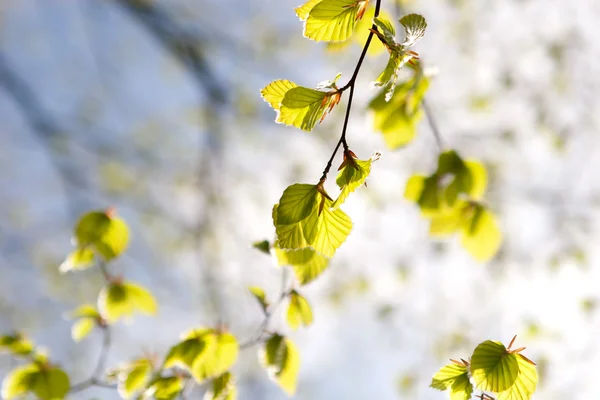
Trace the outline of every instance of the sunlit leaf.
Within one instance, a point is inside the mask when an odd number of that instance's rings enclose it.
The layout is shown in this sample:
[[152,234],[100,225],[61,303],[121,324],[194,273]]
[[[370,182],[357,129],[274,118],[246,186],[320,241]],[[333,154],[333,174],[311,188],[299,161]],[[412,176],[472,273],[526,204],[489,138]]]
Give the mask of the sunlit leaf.
[[491,259],[498,251],[502,242],[502,234],[494,216],[489,210],[480,205],[475,205],[468,219],[463,222],[461,236],[461,245],[479,262],[485,262]]
[[345,156],[343,166],[339,172],[336,181],[337,185],[340,187],[341,191],[332,206],[335,208],[339,207],[352,192],[365,183],[366,180],[370,173],[372,162],[380,158],[380,154],[376,153],[373,157],[367,160],[361,160],[355,159],[350,155]]
[[261,94],[264,100],[270,104],[273,109],[278,110],[281,108],[281,104],[284,98],[286,93],[291,89],[292,89],[298,86],[295,83],[288,80],[276,80],[271,83],[261,90]]
[[283,266],[292,266],[295,272],[296,278],[302,286],[311,282],[324,272],[330,261],[325,257],[319,254],[313,249],[308,247],[298,250],[285,251],[280,249],[277,242],[274,247],[276,256],[278,261],[278,265]]
[[69,318],[73,319],[80,318],[97,318],[101,316],[95,306],[91,304],[83,304],[72,311],[68,314]]
[[0,336],[0,352],[7,352],[15,356],[26,356],[31,354],[34,348],[34,344],[26,337],[23,334],[18,333],[11,335],[6,335]]
[[152,375],[152,366],[150,360],[146,359],[139,359],[128,365],[119,372],[119,383],[118,390],[121,397],[128,399],[140,392],[145,388]]
[[163,366],[165,368],[169,368],[176,366],[186,369],[190,371],[197,358],[205,357],[215,344],[215,340],[214,331],[211,329],[203,329],[201,330],[195,330],[193,334],[184,335],[183,341],[172,347],[165,358]]
[[429,232],[429,235],[441,237],[453,234],[460,230],[463,223],[464,216],[467,208],[470,206],[465,201],[460,201],[455,203],[453,207],[445,207],[438,212],[431,216]]
[[150,397],[156,400],[173,400],[177,398],[183,389],[183,381],[181,377],[175,376],[170,377],[158,377],[151,382],[148,388],[144,393],[145,396]]
[[157,310],[157,305],[156,301],[150,292],[141,286],[130,282],[112,282],[105,286],[101,291],[98,298],[98,308],[101,314],[110,324],[122,318],[131,317],[135,312],[153,316]]
[[537,368],[520,354],[517,354],[518,372],[517,378],[513,385],[509,389],[498,394],[497,400],[529,400],[536,389],[538,380]]
[[287,91],[282,101],[276,121],[283,124],[296,127],[306,131],[311,131],[317,123],[324,117],[330,106],[333,96],[325,92],[304,87],[296,87]]
[[487,176],[487,171],[485,167],[481,162],[474,160],[466,160],[465,163],[472,178],[472,183],[470,191],[468,193],[471,198],[475,200],[481,200],[487,188],[488,177]]
[[516,354],[509,353],[503,344],[497,341],[488,340],[479,344],[475,349],[471,359],[471,374],[477,388],[485,391],[500,392],[504,391],[511,387],[516,381],[519,370],[519,366]]
[[28,364],[30,365],[21,366],[14,369],[5,377],[2,383],[2,398],[6,400],[12,400],[23,396],[33,390],[37,378],[40,372],[38,366],[34,364]]
[[[372,6],[367,8],[362,19],[359,20],[355,26],[353,35],[348,40],[341,42],[328,42],[326,45],[327,50],[331,52],[335,52],[343,50],[348,46],[354,43],[362,47],[366,42],[370,32],[373,22],[375,7]],[[370,56],[375,56],[382,53],[385,49],[385,48],[379,40],[372,40],[367,53]],[[379,16],[380,18],[391,19],[385,10],[380,10]]]
[[368,4],[368,0],[322,0],[313,6],[310,10],[305,20],[304,29],[304,36],[317,41],[343,41],[349,38],[353,33],[356,23],[362,16]]
[[127,225],[124,220],[118,217],[113,208],[105,211],[96,211],[85,214],[78,222],[75,228],[75,237],[78,248],[92,248],[101,256],[106,260],[111,260],[123,253],[127,246],[129,241],[129,231]]
[[97,323],[96,319],[90,318],[81,318],[75,322],[72,327],[71,332],[72,337],[75,342],[79,342],[89,335],[95,327]]
[[230,333],[214,331],[212,335],[214,336],[214,340],[213,344],[208,346],[206,352],[200,357],[196,358],[192,366],[192,375],[197,382],[202,382],[207,379],[213,378],[222,374],[232,367],[237,359],[239,351],[239,346],[235,337]]
[[279,201],[279,205],[277,211],[277,224],[283,225],[287,225],[299,222],[308,217],[312,212],[317,202],[317,186],[308,184],[294,184],[285,189]]
[[259,303],[264,313],[265,311],[265,314],[269,306],[269,304],[267,300],[266,295],[263,289],[259,287],[253,286],[248,288],[251,293],[256,299]]
[[313,316],[311,307],[307,300],[301,295],[297,291],[293,290],[289,296],[289,304],[287,312],[287,321],[291,328],[295,330],[301,325],[308,326],[313,323]]
[[468,375],[467,367],[452,363],[445,366],[433,376],[432,380],[431,387],[440,390],[450,390],[450,400],[469,400],[473,391],[473,388]]
[[288,339],[280,335],[275,334],[266,342],[260,353],[261,361],[265,367],[271,379],[275,380],[284,391],[290,396],[295,393],[297,385],[297,378],[300,366],[300,356],[295,344]]
[[70,384],[69,377],[62,369],[55,367],[45,367],[40,369],[34,380],[32,391],[40,400],[51,400],[64,399],[69,390]]
[[410,14],[401,18],[399,21],[405,29],[405,39],[402,45],[406,48],[411,47],[424,36],[427,26],[426,20],[421,15],[415,14]]
[[204,400],[235,400],[237,397],[237,391],[234,379],[231,373],[227,372],[212,380],[211,389],[206,392],[204,396]]
[[69,254],[66,259],[59,267],[59,272],[64,273],[70,271],[83,270],[87,269],[93,266],[95,262],[94,252],[91,248],[87,247],[88,248],[81,248],[77,249]]
[[314,6],[322,1],[323,0],[309,0],[308,2],[303,5],[296,8],[295,7],[296,14],[301,21],[305,21],[307,19],[310,12]]

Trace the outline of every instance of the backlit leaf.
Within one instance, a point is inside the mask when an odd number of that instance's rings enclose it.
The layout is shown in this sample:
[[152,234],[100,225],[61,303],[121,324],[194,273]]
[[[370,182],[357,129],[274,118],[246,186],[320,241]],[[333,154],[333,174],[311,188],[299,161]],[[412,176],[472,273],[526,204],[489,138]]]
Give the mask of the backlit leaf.
[[79,342],[89,335],[96,325],[97,323],[96,319],[90,318],[81,318],[75,322],[72,327],[71,332],[72,339],[76,342]]
[[293,267],[298,282],[302,285],[308,284],[318,277],[328,267],[329,261],[327,258],[319,254],[313,249],[308,247],[298,250],[285,251],[280,249],[277,241],[274,247],[279,266],[287,266],[289,265]]
[[119,382],[118,391],[122,398],[129,399],[144,389],[152,376],[152,365],[148,359],[140,359],[133,362],[119,372]]
[[502,242],[502,234],[494,216],[489,210],[480,205],[475,205],[468,219],[463,222],[461,236],[461,245],[479,262],[485,262],[490,260],[498,251]]
[[296,392],[297,382],[297,378],[300,366],[300,356],[298,351],[293,342],[283,336],[275,334],[266,342],[260,353],[260,358],[268,373],[271,379],[275,380],[286,393],[291,396]]
[[213,344],[208,346],[206,351],[202,357],[197,357],[192,366],[192,375],[197,382],[201,382],[207,379],[213,378],[222,374],[232,367],[237,360],[239,349],[238,343],[235,337],[230,333],[214,331],[212,334],[214,338]]
[[212,328],[197,331],[192,335],[185,337],[183,341],[172,347],[165,358],[163,366],[165,368],[170,368],[176,366],[186,369],[190,372],[196,359],[203,357],[211,350],[215,343],[215,339]]
[[157,305],[156,301],[150,292],[146,289],[139,285],[128,282],[113,282],[105,286],[101,291],[98,298],[98,308],[101,314],[110,324],[122,318],[131,317],[135,312],[153,316],[157,310]]
[[12,400],[23,396],[33,390],[37,378],[40,372],[38,366],[34,364],[28,364],[30,365],[21,366],[14,369],[3,379],[2,386],[2,398],[6,400]]
[[180,393],[183,389],[183,383],[182,378],[175,376],[170,377],[158,377],[151,382],[148,388],[149,389],[145,391],[144,396],[151,397],[156,400],[173,400],[177,398]]
[[298,86],[295,83],[288,80],[276,80],[271,83],[261,90],[261,94],[264,100],[270,104],[273,109],[279,110],[286,93],[291,89],[292,89]]
[[472,178],[472,183],[471,188],[468,194],[472,199],[477,200],[481,200],[487,188],[487,183],[488,179],[487,175],[487,171],[485,167],[481,162],[474,160],[466,160],[465,163]]
[[322,0],[313,6],[310,10],[304,24],[304,36],[317,41],[343,41],[349,38],[353,33],[357,20],[361,18],[369,1],[367,0]]
[[204,400],[235,400],[237,397],[237,391],[234,379],[231,373],[227,372],[212,380],[211,389],[206,392],[204,396]]
[[450,400],[469,400],[473,391],[473,388],[468,375],[467,367],[452,363],[445,366],[433,376],[432,380],[431,387],[440,390],[450,390]]
[[94,252],[91,248],[87,247],[88,248],[80,248],[75,250],[69,254],[64,262],[59,266],[59,270],[62,274],[72,270],[84,270],[93,266],[95,262]]
[[303,220],[309,216],[317,203],[317,186],[308,184],[294,184],[285,189],[280,199],[277,214],[278,220],[276,224],[287,225],[299,222]]
[[410,14],[401,18],[399,21],[405,28],[405,39],[402,45],[406,48],[411,47],[424,36],[427,26],[426,20],[421,15],[415,14]]
[[118,217],[113,208],[105,211],[96,211],[85,214],[78,222],[75,228],[75,237],[78,248],[86,248],[90,247],[106,260],[111,260],[123,253],[127,246],[129,241],[129,231],[127,225],[124,220]]
[[488,340],[479,344],[476,348],[471,358],[471,374],[477,388],[485,391],[500,392],[504,391],[511,387],[516,381],[519,370],[519,366],[516,354],[510,354],[501,342]]
[[313,318],[312,311],[310,305],[306,299],[296,291],[294,289],[289,296],[289,304],[287,312],[287,321],[291,328],[295,330],[301,325],[308,326],[312,324]]
[[296,127],[306,131],[311,131],[314,127],[324,116],[329,104],[329,95],[325,92],[304,87],[296,87],[287,91],[282,101],[276,121],[283,124]]
[[259,303],[264,313],[265,312],[266,314],[267,309],[269,306],[269,304],[267,300],[266,295],[263,289],[259,287],[253,286],[248,288],[251,293],[256,299]]
[[372,162],[380,158],[380,154],[376,153],[373,157],[367,160],[358,160],[349,155],[345,157],[342,169],[339,172],[336,181],[337,185],[340,187],[341,191],[332,206],[335,208],[339,207],[352,192],[365,183],[366,180],[370,173]]
[[517,378],[513,385],[509,389],[498,394],[497,400],[529,400],[536,389],[538,380],[537,368],[523,357],[523,356],[517,353],[518,373]]
[[322,1],[323,0],[309,0],[308,2],[303,5],[296,8],[295,7],[296,14],[301,21],[305,21],[307,19],[310,12],[314,6]]
[[0,336],[0,352],[7,352],[15,356],[26,356],[31,354],[34,348],[33,342],[32,342],[26,337],[23,334],[17,333],[12,335],[6,335]]
[[32,391],[40,400],[53,400],[64,399],[69,390],[70,383],[68,375],[61,369],[56,367],[51,367],[47,368],[41,368],[34,381]]

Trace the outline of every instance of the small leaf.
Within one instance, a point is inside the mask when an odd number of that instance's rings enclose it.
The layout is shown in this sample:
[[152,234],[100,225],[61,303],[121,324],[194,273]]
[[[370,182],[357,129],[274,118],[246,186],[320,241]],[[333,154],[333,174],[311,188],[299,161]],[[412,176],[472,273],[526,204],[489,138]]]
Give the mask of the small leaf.
[[[363,15],[369,0],[323,0],[313,5],[305,19],[304,30],[304,36],[313,40],[320,41],[333,41],[337,42],[347,40],[352,34],[357,22]],[[306,14],[302,11],[300,18]]]
[[80,318],[96,318],[101,317],[95,306],[91,304],[83,304],[68,314],[69,318],[73,319]]
[[289,304],[287,312],[287,321],[291,328],[295,331],[300,325],[309,326],[313,321],[313,316],[312,311],[310,305],[306,299],[296,291],[294,289],[289,296]]
[[378,27],[381,32],[388,41],[389,43],[393,43],[395,40],[395,29],[392,23],[388,20],[384,18],[380,17],[373,18],[373,23]]
[[222,375],[218,377],[213,379],[211,389],[206,392],[204,396],[204,400],[235,400],[237,396],[237,391],[234,379],[231,373],[227,372]]
[[195,380],[199,383],[207,379],[213,378],[222,374],[231,368],[237,359],[239,351],[239,346],[235,337],[229,333],[223,333],[214,331],[212,335],[214,339],[213,344],[208,346],[207,350],[202,357],[197,357],[192,366],[192,374]]
[[157,310],[157,305],[156,301],[150,292],[146,289],[139,285],[128,282],[114,282],[105,286],[101,291],[98,298],[98,308],[101,314],[109,323],[113,323],[122,318],[130,317],[136,312],[148,315],[154,315]]
[[97,320],[92,318],[81,318],[73,324],[71,332],[72,339],[76,342],[79,342],[89,335],[96,325]]
[[281,108],[281,104],[284,98],[286,93],[291,89],[292,89],[298,86],[295,83],[288,80],[278,80],[272,82],[261,90],[261,94],[264,100],[270,104],[273,109],[278,110]]
[[485,166],[481,162],[474,160],[467,160],[465,164],[472,178],[472,184],[470,190],[468,194],[472,199],[477,200],[481,200],[487,188],[487,184],[488,180],[487,173]]
[[59,270],[61,273],[65,273],[69,271],[74,271],[83,270],[87,269],[91,267],[95,264],[94,252],[91,248],[87,247],[88,248],[80,248],[74,251],[69,254],[64,262],[59,266]]
[[427,25],[426,20],[421,15],[415,14],[410,14],[403,17],[399,20],[405,29],[405,41],[401,44],[406,48],[411,47],[424,36]]
[[324,272],[327,268],[329,263],[329,259],[319,254],[313,249],[308,247],[303,249],[286,251],[280,249],[277,241],[274,246],[274,247],[279,266],[287,266],[289,265],[293,267],[296,277],[300,285],[305,285],[311,282]]
[[184,338],[184,340],[171,348],[166,357],[163,366],[165,368],[170,368],[176,366],[191,371],[193,365],[196,359],[199,358],[204,357],[213,346],[215,341],[212,329],[206,329],[198,332],[193,336]]
[[494,216],[491,212],[480,205],[475,205],[471,213],[469,218],[464,221],[462,226],[461,243],[470,254],[479,262],[488,262],[498,251],[502,242],[502,234],[496,221]]
[[177,376],[173,376],[171,377],[158,377],[151,382],[147,390],[144,392],[145,398],[151,397],[156,400],[175,400],[184,388],[183,382],[181,378]]
[[256,298],[260,305],[264,313],[266,313],[269,306],[264,290],[259,287],[253,286],[248,288],[252,295]]
[[513,385],[508,389],[498,394],[497,400],[529,400],[536,389],[538,380],[538,376],[536,366],[532,364],[520,354],[516,354],[518,366],[518,373],[517,378]]
[[146,359],[139,359],[130,364],[119,373],[119,383],[118,390],[121,397],[128,399],[132,397],[137,393],[141,392],[146,386],[146,385],[150,380],[152,373],[152,366],[150,360]]
[[35,364],[28,364],[30,365],[21,366],[14,369],[5,377],[2,383],[2,388],[1,397],[6,400],[12,400],[23,396],[33,390],[36,380],[36,379],[40,373],[39,367]]
[[488,340],[479,344],[474,351],[471,360],[471,374],[477,388],[485,391],[500,392],[504,391],[511,387],[516,381],[519,370],[517,355],[508,353],[505,347],[502,343],[495,341]]
[[106,211],[98,211],[87,213],[80,219],[75,228],[75,239],[79,248],[92,248],[107,261],[114,259],[124,252],[129,242],[129,231],[127,225],[124,220],[116,216],[113,208]]
[[431,387],[440,390],[450,390],[450,400],[469,400],[473,391],[473,387],[470,381],[466,365],[463,366],[452,363],[445,366],[433,376],[432,380]]
[[336,181],[341,190],[341,192],[336,200],[331,206],[335,208],[339,207],[351,193],[364,184],[370,173],[372,162],[378,160],[381,154],[376,153],[373,157],[367,160],[360,160],[354,159],[350,156],[346,157],[343,166],[339,172]]
[[10,353],[14,356],[25,356],[29,355],[33,352],[34,346],[30,340],[20,333],[17,333],[13,335],[6,335],[0,336],[0,351],[2,352],[6,351]]
[[270,255],[270,251],[271,245],[269,241],[267,240],[262,240],[264,241],[260,241],[254,242],[252,246],[256,249],[266,254]]
[[291,396],[296,392],[298,374],[300,366],[300,356],[298,351],[293,342],[283,336],[275,334],[266,342],[264,347],[261,351],[260,355],[261,361],[265,367],[271,379],[275,380],[286,393]]

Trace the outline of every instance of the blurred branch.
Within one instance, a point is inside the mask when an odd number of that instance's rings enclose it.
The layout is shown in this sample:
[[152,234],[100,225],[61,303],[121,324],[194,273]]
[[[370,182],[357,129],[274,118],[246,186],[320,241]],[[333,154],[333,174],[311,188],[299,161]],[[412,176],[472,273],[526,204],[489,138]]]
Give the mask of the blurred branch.
[[71,189],[76,188],[83,189],[86,187],[85,183],[81,178],[80,170],[72,167],[68,165],[68,161],[61,161],[57,155],[51,151],[55,143],[52,142],[63,137],[59,125],[51,118],[43,107],[31,88],[23,78],[14,70],[10,66],[4,55],[0,53],[0,84],[12,97],[19,106],[36,136],[49,157],[62,182],[65,197],[71,217],[74,218],[79,212],[74,195]]

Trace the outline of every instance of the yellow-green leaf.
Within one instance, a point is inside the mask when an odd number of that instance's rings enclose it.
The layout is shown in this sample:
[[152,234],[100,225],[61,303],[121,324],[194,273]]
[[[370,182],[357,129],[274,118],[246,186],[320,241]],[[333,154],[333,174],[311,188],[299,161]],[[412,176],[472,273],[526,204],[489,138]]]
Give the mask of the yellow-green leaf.
[[460,200],[455,203],[453,207],[442,207],[437,213],[430,215],[431,220],[430,224],[429,235],[441,237],[453,234],[457,232],[461,228],[466,211],[469,206],[465,201]]
[[310,215],[317,203],[317,186],[309,184],[294,184],[285,189],[279,201],[279,205],[277,211],[277,225],[290,225],[302,221]]
[[152,373],[152,366],[150,360],[146,359],[140,359],[133,362],[125,368],[122,369],[119,374],[119,383],[118,390],[121,397],[128,399],[140,392],[145,388],[151,377]]
[[470,217],[464,221],[462,226],[461,241],[462,246],[479,262],[485,262],[491,259],[498,251],[502,242],[502,234],[494,216],[491,212],[480,205],[475,205]]
[[296,8],[295,9],[296,14],[301,21],[305,21],[308,17],[309,13],[315,5],[321,2],[323,0],[309,0],[308,2],[303,5]]
[[473,388],[468,375],[467,367],[452,363],[445,366],[433,376],[432,380],[431,387],[440,390],[450,390],[450,400],[469,400],[473,391]]
[[41,368],[34,380],[32,391],[40,400],[55,400],[64,399],[69,390],[70,383],[68,375],[62,370],[56,367],[50,367],[49,369]]
[[232,367],[237,359],[239,351],[239,346],[235,337],[232,334],[213,331],[214,340],[213,345],[208,346],[207,350],[201,357],[197,357],[192,366],[192,375],[197,382],[201,382],[207,379],[213,378],[222,374]]
[[100,315],[98,311],[94,305],[90,304],[83,304],[74,310],[70,312],[68,316],[72,319],[81,318],[98,318]]
[[[304,36],[313,40],[320,41],[333,41],[337,42],[346,40],[352,35],[357,21],[362,17],[369,0],[322,0],[313,6],[310,10],[304,24]],[[301,15],[306,15],[302,10]]]
[[[359,19],[354,29],[354,32],[350,39],[342,42],[328,42],[326,46],[327,50],[331,52],[339,51],[344,49],[349,45],[353,43],[357,44],[362,47],[366,43],[367,39],[370,34],[370,28],[372,27],[374,15],[375,7],[368,7],[364,14],[363,18]],[[375,56],[382,53],[386,49],[379,40],[373,39],[369,47],[367,54],[370,56]],[[380,10],[379,17],[389,19],[389,16],[385,10]]]
[[150,384],[148,388],[144,393],[144,398],[148,398],[150,397],[156,400],[173,400],[177,398],[177,397],[183,389],[183,383],[182,378],[175,376],[170,377],[159,377],[153,380]]
[[267,300],[266,295],[263,289],[259,287],[253,286],[248,288],[251,293],[256,299],[259,303],[264,313],[265,312],[266,314],[267,309],[269,306],[269,304]]
[[465,161],[466,168],[467,167],[472,179],[472,184],[470,190],[467,194],[474,200],[481,200],[487,188],[487,184],[488,180],[487,173],[485,166],[480,162],[476,160],[469,160]]
[[367,160],[362,160],[354,159],[350,156],[345,156],[344,166],[342,168],[339,172],[336,181],[337,185],[340,187],[341,191],[332,206],[335,208],[339,207],[352,192],[365,183],[366,180],[370,173],[372,162],[378,160],[381,154],[376,153],[373,157]]
[[264,100],[270,104],[273,109],[278,110],[281,108],[281,104],[284,98],[286,93],[291,89],[292,89],[298,86],[295,83],[288,80],[276,80],[267,85],[266,87],[261,90],[261,94]]
[[291,328],[295,331],[300,325],[309,326],[313,321],[313,316],[311,307],[306,298],[299,294],[297,291],[293,290],[289,296],[289,304],[287,312],[287,321]]
[[237,391],[234,379],[231,373],[227,372],[212,380],[211,389],[205,393],[204,400],[235,400],[237,397]]
[[124,220],[118,217],[113,209],[105,211],[96,211],[85,214],[79,221],[75,228],[75,239],[79,248],[85,248],[90,247],[93,249],[106,260],[111,260],[123,253],[127,246],[129,241],[129,231],[127,225]]
[[203,329],[205,330],[196,331],[194,335],[189,335],[188,337],[184,337],[184,340],[171,348],[166,357],[163,366],[165,368],[169,368],[176,366],[186,369],[190,371],[196,359],[203,357],[209,352],[214,345],[215,339],[212,329]]
[[77,249],[69,254],[64,262],[59,266],[59,270],[61,273],[65,273],[69,271],[85,270],[93,266],[95,262],[94,253],[90,247]]
[[40,372],[39,367],[35,364],[28,364],[30,365],[21,366],[14,369],[5,377],[2,383],[2,398],[6,400],[12,400],[23,396],[34,389],[35,382]]
[[31,354],[34,348],[34,344],[26,337],[22,333],[17,333],[12,335],[6,335],[0,336],[0,352],[6,351],[10,353],[14,356],[26,356]]
[[511,387],[516,381],[519,370],[519,366],[516,354],[510,354],[501,342],[488,340],[479,344],[475,349],[471,359],[471,374],[477,388],[485,391],[500,392],[504,391]]
[[287,91],[281,103],[276,122],[299,128],[306,131],[311,131],[318,121],[322,119],[329,105],[328,94],[325,92],[304,87],[295,87]]
[[72,339],[76,342],[79,342],[89,335],[96,325],[97,320],[93,318],[81,318],[75,322],[72,327],[71,332]]
[[296,277],[296,278],[301,285],[305,285],[311,282],[319,276],[328,267],[329,261],[327,258],[319,254],[313,249],[308,247],[298,250],[292,250],[286,251],[280,249],[278,244],[276,241],[274,248],[278,263],[279,266],[285,266],[289,265],[293,267]]
[[422,175],[413,175],[408,180],[405,187],[404,198],[408,200],[416,203],[419,199],[423,190],[425,183],[426,176]]
[[98,308],[101,314],[109,323],[113,323],[122,318],[131,317],[135,312],[153,316],[157,310],[157,305],[156,301],[150,292],[146,289],[139,285],[128,282],[113,282],[105,286],[101,291],[98,298]]
[[509,389],[498,394],[497,400],[529,400],[535,391],[537,386],[538,378],[536,366],[531,363],[521,355],[517,353],[518,373],[517,378],[513,385]]
[[296,392],[297,382],[297,378],[300,366],[300,355],[294,343],[287,338],[280,335],[275,334],[266,342],[264,348],[261,349],[260,358],[268,373],[271,379],[275,380],[286,393],[291,396]]

